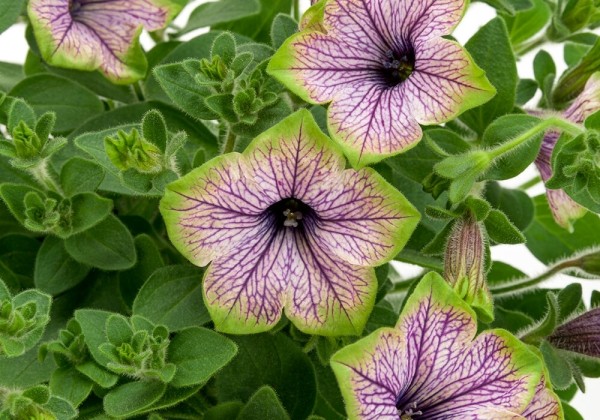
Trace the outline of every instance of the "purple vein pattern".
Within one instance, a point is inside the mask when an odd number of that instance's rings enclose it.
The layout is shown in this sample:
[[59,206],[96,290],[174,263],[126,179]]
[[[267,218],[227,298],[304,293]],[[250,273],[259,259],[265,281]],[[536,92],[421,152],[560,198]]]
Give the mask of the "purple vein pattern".
[[[571,121],[577,123],[583,123],[586,118],[600,109],[600,72],[596,72],[590,77],[583,91],[567,109],[563,112],[562,116]],[[585,215],[586,209],[570,198],[564,190],[560,189],[547,189],[546,192],[548,202],[553,216],[557,224],[567,229],[572,229],[572,223]],[[553,173],[551,161],[552,153],[560,135],[557,131],[548,131],[544,137],[541,148],[535,163],[544,182],[550,179]]]
[[[486,331],[475,338],[477,327],[473,312],[437,273],[429,273],[419,284],[409,299],[395,328],[382,328],[369,336],[341,350],[332,357],[332,365],[345,399],[348,414],[351,419],[422,419],[502,419],[523,418],[525,410],[531,411],[525,418],[537,419],[541,409],[548,415],[551,406],[555,413],[560,413],[560,406],[556,397],[546,390],[542,377],[542,364],[540,359],[506,331],[500,330]],[[540,393],[533,398],[536,388]]]
[[[460,20],[466,4],[466,0],[330,0],[323,5],[319,4],[311,9],[309,22],[303,21],[302,27],[306,29],[288,40],[274,56],[269,66],[269,72],[308,102],[329,104],[328,121],[330,131],[355,166],[362,166],[401,152],[415,145],[422,137],[421,124],[437,124],[450,120],[465,110],[484,103],[494,95],[495,91],[464,49],[455,42],[440,37],[450,33]],[[323,25],[316,25],[313,10],[317,7],[324,7]]]
[[401,250],[419,221],[419,214],[406,199],[371,169],[346,170],[344,157],[320,131],[308,111],[299,111],[253,141],[243,154],[229,154],[216,158],[169,186],[161,205],[171,240],[190,261],[201,266],[210,264],[204,276],[204,300],[218,329],[234,333],[266,331],[277,323],[284,307],[289,319],[302,331],[327,335],[360,334],[372,307],[376,289],[373,266],[389,261]]
[[116,83],[129,83],[144,76],[146,63],[137,39],[142,28],[152,31],[164,28],[173,15],[180,10],[180,6],[168,0],[30,0],[29,5],[29,14],[40,49],[45,60],[53,65],[84,70],[99,70]]
[[558,327],[547,339],[554,347],[568,351],[585,355],[596,358],[600,358],[600,308],[595,308],[582,314]]

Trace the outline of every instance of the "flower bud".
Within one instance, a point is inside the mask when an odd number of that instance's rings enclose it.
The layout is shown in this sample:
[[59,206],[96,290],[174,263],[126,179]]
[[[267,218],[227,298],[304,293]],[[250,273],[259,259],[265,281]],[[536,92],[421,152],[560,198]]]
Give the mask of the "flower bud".
[[43,142],[33,130],[27,126],[25,122],[21,121],[13,130],[12,135],[17,157],[24,160],[32,159],[38,156],[43,146]]
[[547,339],[556,348],[581,354],[593,357],[600,357],[600,308],[595,308],[565,323],[557,328]]
[[463,218],[456,221],[448,238],[446,248],[444,264],[444,277],[453,287],[456,292],[469,304],[480,311],[485,318],[492,319],[493,315],[492,298],[487,288],[485,274],[485,244],[481,226],[471,214],[467,214]]
[[107,154],[114,166],[123,171],[130,169],[134,169],[141,173],[158,173],[162,168],[161,163],[161,150],[155,145],[142,138],[137,130],[133,129],[130,133],[126,133],[120,129],[116,137],[106,137],[104,142]]

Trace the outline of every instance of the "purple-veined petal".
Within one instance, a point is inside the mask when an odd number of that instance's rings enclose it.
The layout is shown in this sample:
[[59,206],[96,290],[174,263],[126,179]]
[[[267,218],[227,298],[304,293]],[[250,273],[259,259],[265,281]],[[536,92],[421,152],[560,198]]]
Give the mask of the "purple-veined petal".
[[144,77],[147,64],[137,38],[142,28],[152,31],[163,28],[168,22],[183,6],[183,2],[178,0],[32,0],[29,3],[29,14],[40,49],[45,60],[56,66],[86,70],[100,69],[108,78],[117,83],[129,83]]
[[435,38],[424,41],[418,40],[415,44],[415,68],[413,74],[405,81],[403,94],[407,99],[412,115],[421,124],[437,124],[450,120],[466,110],[482,104],[492,98],[495,94],[495,90],[488,82],[483,71],[477,67],[465,49],[455,42],[441,38]]
[[261,195],[273,203],[285,198],[293,197],[300,200],[309,206],[313,207],[313,203],[320,201],[335,182],[345,165],[343,154],[331,146],[330,140],[325,136],[307,114],[301,113],[295,118],[290,118],[257,137],[247,148],[244,153],[251,171],[251,176],[260,187]]
[[377,413],[391,414],[397,406],[402,414],[419,411],[429,419],[458,418],[478,418],[474,413],[491,412],[522,413],[531,400],[542,373],[541,360],[515,338],[503,330],[486,331],[474,339],[477,328],[474,313],[437,273],[429,273],[419,284],[408,300],[395,329],[382,329],[370,336],[339,351],[332,357],[332,366],[340,384],[350,418],[377,418]]
[[309,227],[305,233],[298,231],[294,232],[295,247],[291,259],[290,287],[287,294],[285,311],[289,319],[302,331],[309,334],[328,335],[359,335],[367,321],[375,301],[377,283],[374,270],[368,267],[353,266],[329,253],[321,247],[319,241],[315,239],[316,235]]
[[214,322],[217,330],[228,333],[257,333],[271,329],[280,320],[284,299],[283,294],[290,280],[292,264],[295,254],[293,236],[284,231],[277,231],[268,220],[229,253],[215,260],[206,271],[204,278],[204,300]]
[[564,418],[563,410],[558,397],[553,391],[546,386],[546,381],[543,376],[542,379],[536,388],[534,396],[532,400],[526,409],[521,415],[528,420],[560,420]]
[[238,153],[215,158],[187,176],[169,185],[161,202],[161,208],[171,240],[182,254],[196,265],[204,266],[214,259],[227,253],[238,244],[262,229],[265,222],[262,212],[272,203],[265,201],[267,197],[260,193],[257,183],[246,175],[250,170]]
[[577,123],[582,123],[586,118],[600,109],[600,72],[596,72],[589,78],[583,91],[567,109],[564,113],[564,116],[570,120]]
[[288,317],[300,330],[308,333],[324,335],[336,334],[355,335],[362,331],[374,302],[377,284],[373,269],[353,266],[328,255],[308,235],[296,230],[277,231],[271,224],[265,223],[260,231],[231,250],[229,254],[215,260],[208,269],[204,279],[205,301],[218,330],[229,333],[261,332],[272,328],[280,318],[283,306]]
[[340,258],[352,264],[366,266],[379,265],[393,258],[403,247],[416,227],[420,218],[418,211],[394,188],[372,169],[366,168],[359,171],[349,170],[342,173],[340,178],[322,200],[314,203],[314,208],[319,216],[314,235],[320,242],[324,248],[332,252]]
[[560,349],[598,358],[600,357],[600,308],[594,308],[561,325],[548,337],[548,341],[555,347]]

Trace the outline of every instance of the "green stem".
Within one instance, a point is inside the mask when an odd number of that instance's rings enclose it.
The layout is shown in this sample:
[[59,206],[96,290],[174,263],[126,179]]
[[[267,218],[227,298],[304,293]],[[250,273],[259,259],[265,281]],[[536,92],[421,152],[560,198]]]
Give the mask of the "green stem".
[[32,175],[37,182],[47,190],[54,192],[60,195],[64,195],[62,189],[58,183],[54,179],[47,167],[48,164],[44,159],[35,166],[29,169],[30,174]]
[[399,292],[407,290],[414,282],[415,281],[421,278],[424,274],[425,273],[422,273],[417,276],[404,280],[399,281],[394,283],[393,287],[390,291],[390,293]]
[[496,296],[507,294],[536,286],[545,281],[553,277],[557,274],[566,269],[576,266],[575,261],[568,260],[555,265],[540,275],[531,279],[527,279],[519,280],[491,288],[490,290],[495,297]]
[[539,37],[523,44],[514,49],[517,56],[522,56],[535,49],[543,45],[549,41],[546,35],[544,34]]
[[538,175],[533,178],[525,182],[524,183],[517,187],[517,189],[522,190],[524,191],[537,185],[542,181],[541,177]]
[[544,120],[530,129],[515,138],[504,143],[488,151],[489,157],[493,160],[506,153],[511,151],[537,135],[543,133],[550,128],[554,128],[568,133],[574,136],[580,135],[584,132],[580,126],[580,125],[572,123],[560,117],[551,117]]
[[293,16],[296,21],[299,21],[300,19],[300,0],[294,0],[293,5]]
[[313,335],[306,344],[303,348],[303,352],[305,353],[309,353],[313,350],[314,350],[318,342],[319,336],[315,335]]
[[232,128],[228,128],[227,131],[227,135],[225,141],[223,145],[223,149],[222,154],[230,153],[234,150],[236,142],[237,137],[233,132]]
[[137,82],[132,85],[137,98],[138,102],[144,102],[145,98],[143,92],[140,82]]

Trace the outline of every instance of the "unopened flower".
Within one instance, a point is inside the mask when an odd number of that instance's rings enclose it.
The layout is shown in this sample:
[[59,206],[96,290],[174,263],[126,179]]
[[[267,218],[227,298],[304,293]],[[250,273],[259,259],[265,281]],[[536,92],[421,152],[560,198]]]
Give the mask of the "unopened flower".
[[49,63],[55,66],[89,71],[98,69],[113,82],[123,84],[135,82],[146,75],[147,62],[138,40],[141,30],[155,31],[164,28],[186,3],[186,0],[29,0],[28,12],[42,57]]
[[448,238],[446,247],[444,263],[444,277],[453,287],[456,292],[470,305],[476,309],[489,320],[493,318],[493,303],[491,295],[487,287],[485,272],[485,244],[481,226],[470,214],[456,221]]
[[[575,123],[583,123],[587,117],[600,109],[600,71],[592,75],[588,81],[584,90],[575,100],[571,106],[563,112],[563,117]],[[572,230],[572,223],[585,215],[586,211],[584,207],[577,203],[562,189],[546,189],[548,202],[553,216],[557,224],[567,229]],[[557,131],[548,131],[544,137],[541,148],[535,163],[544,182],[548,181],[553,176],[552,163],[552,153],[560,135]]]
[[292,115],[254,140],[242,154],[232,153],[215,158],[169,186],[160,207],[172,242],[193,263],[203,267],[212,261],[204,276],[204,299],[218,330],[231,333],[250,333],[268,330],[278,322],[284,307],[287,316],[299,329],[307,333],[326,335],[352,335],[361,333],[373,305],[377,286],[373,267],[390,260],[399,252],[418,223],[419,214],[404,197],[372,169],[346,170],[343,156],[319,129],[308,111],[303,110]]
[[363,166],[412,148],[422,137],[421,124],[438,124],[452,119],[466,110],[484,103],[494,96],[495,90],[462,46],[451,40],[441,37],[450,33],[462,17],[467,0],[330,0],[312,7],[324,7],[322,25],[310,18],[300,24],[304,30],[288,39],[272,58],[267,71],[307,102],[323,104],[329,103],[328,122],[330,133],[341,144],[352,165]]
[[338,380],[350,419],[536,419],[559,419],[562,411],[556,396],[544,386],[542,361],[528,347],[504,330],[487,330],[476,337],[477,327],[474,313],[438,274],[431,273],[424,277],[408,300],[395,328],[382,328],[365,338],[342,349],[332,357],[332,366]]
[[600,308],[595,308],[559,326],[547,339],[554,347],[561,349],[593,357],[600,357]]

